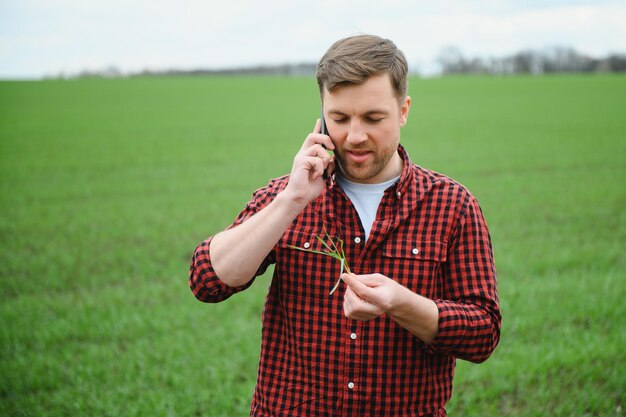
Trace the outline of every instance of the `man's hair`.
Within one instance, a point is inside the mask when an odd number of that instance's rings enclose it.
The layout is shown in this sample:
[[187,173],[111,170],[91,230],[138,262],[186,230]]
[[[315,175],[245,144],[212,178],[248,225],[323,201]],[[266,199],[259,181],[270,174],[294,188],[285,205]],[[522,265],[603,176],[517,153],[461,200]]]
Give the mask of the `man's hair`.
[[359,85],[365,83],[369,77],[388,73],[391,79],[392,85],[399,100],[406,98],[408,86],[407,77],[408,67],[406,59],[402,51],[390,40],[373,35],[356,35],[335,42],[322,57],[317,66],[316,75],[321,98],[325,89],[331,92],[338,87],[352,85]]

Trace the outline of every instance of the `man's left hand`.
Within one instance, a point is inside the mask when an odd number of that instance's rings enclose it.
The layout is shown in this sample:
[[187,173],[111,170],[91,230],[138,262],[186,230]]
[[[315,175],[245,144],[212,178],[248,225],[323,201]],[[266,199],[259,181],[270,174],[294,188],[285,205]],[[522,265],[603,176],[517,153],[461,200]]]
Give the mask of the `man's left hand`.
[[347,284],[343,307],[346,317],[356,320],[367,321],[380,316],[385,313],[403,327],[426,343],[431,343],[437,334],[439,314],[438,307],[434,301],[416,294],[399,283],[381,274],[376,273],[363,275],[347,274],[342,274],[341,278]]
[[348,318],[363,321],[367,321],[377,317],[389,311],[393,306],[399,292],[402,288],[397,282],[381,274],[372,274],[358,275],[345,273],[341,275],[342,280],[348,285],[344,297],[344,313]]

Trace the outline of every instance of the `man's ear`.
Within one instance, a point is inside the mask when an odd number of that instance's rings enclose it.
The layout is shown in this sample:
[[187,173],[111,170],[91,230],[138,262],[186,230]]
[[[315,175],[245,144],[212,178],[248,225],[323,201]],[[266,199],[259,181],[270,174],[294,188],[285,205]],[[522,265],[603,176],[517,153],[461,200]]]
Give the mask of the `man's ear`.
[[406,124],[408,116],[411,103],[411,99],[410,96],[406,96],[401,105],[401,107],[400,112],[401,110],[400,119],[400,126],[402,127]]

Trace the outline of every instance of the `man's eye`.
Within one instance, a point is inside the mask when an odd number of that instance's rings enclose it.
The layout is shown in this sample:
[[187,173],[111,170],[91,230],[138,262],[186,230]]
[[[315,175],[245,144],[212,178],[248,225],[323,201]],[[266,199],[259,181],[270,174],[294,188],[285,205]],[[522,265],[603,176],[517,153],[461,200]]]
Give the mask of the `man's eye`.
[[381,122],[381,121],[385,119],[383,118],[367,118],[367,120],[368,122],[373,124]]
[[347,120],[347,118],[340,118],[336,119],[333,119],[334,122],[338,124],[341,124],[346,122]]

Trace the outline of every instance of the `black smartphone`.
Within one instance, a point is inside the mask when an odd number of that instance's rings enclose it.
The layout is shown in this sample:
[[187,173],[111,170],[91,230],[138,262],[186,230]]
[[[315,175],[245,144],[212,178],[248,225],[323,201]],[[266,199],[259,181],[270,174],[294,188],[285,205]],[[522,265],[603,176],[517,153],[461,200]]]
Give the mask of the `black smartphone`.
[[328,135],[328,132],[323,112],[322,111],[321,120],[321,133],[325,135]]
[[[321,119],[321,129],[320,133],[326,135],[328,135],[328,132],[323,112],[322,110]],[[328,176],[328,169],[325,169],[323,175],[323,179],[326,179]],[[322,146],[325,148],[323,149],[327,149],[327,148],[323,143]]]

